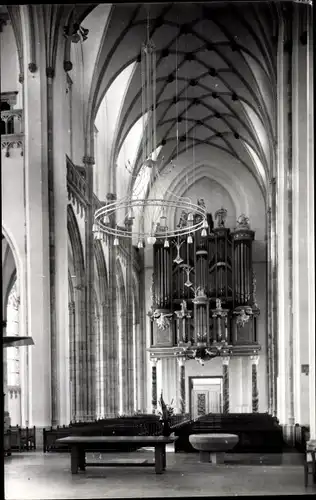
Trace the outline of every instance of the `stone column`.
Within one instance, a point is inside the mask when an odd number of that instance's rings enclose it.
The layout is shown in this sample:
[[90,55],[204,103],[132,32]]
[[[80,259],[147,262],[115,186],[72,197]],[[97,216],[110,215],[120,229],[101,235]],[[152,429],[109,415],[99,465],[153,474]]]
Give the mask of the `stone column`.
[[68,304],[69,316],[69,360],[70,382],[70,420],[76,420],[76,389],[75,391],[76,383],[76,368],[74,360],[75,360],[75,352],[76,348],[75,339],[75,302],[71,300]]
[[102,334],[103,340],[102,346],[103,352],[102,356],[103,362],[103,389],[104,393],[103,398],[104,416],[107,417],[113,416],[111,412],[111,399],[113,396],[111,392],[111,378],[112,362],[111,331],[111,326],[110,322],[112,317],[110,303],[109,305],[109,298],[102,308],[103,313],[102,328],[101,336]]
[[185,359],[181,357],[177,357],[177,361],[179,365],[179,404],[180,414],[184,414],[186,410],[186,401],[185,380]]
[[[108,263],[109,289],[108,298],[109,296],[107,325],[108,329],[108,351],[107,355],[108,363],[108,372],[109,376],[107,382],[107,393],[109,397],[106,411],[107,415],[116,416],[119,411],[119,393],[118,389],[119,385],[118,366],[118,360],[117,315],[117,295],[116,272],[116,264],[117,252],[116,247],[113,245],[114,237],[109,235],[108,240]],[[107,193],[107,201],[110,202],[116,200],[116,195],[112,193]],[[111,220],[112,227],[115,227],[115,220]]]
[[[315,227],[310,225],[314,217],[314,172],[313,158],[311,154],[313,149],[313,98],[310,91],[313,86],[312,55],[312,8],[308,5],[293,4],[293,43],[292,66],[292,104],[293,126],[292,142],[293,156],[293,239],[292,243],[293,265],[293,364],[294,408],[295,422],[301,423],[308,422],[313,426],[316,433],[316,417],[310,413],[315,404],[315,372],[306,376],[302,375],[301,365],[315,365],[315,281],[314,239]],[[309,332],[314,330],[314,345],[304,332]]]
[[[132,253],[133,249],[132,244],[132,239],[128,239],[127,246],[128,254],[126,266],[126,317],[125,340],[126,348],[124,354],[126,358],[126,385],[124,410],[129,414],[132,414],[134,409],[134,374],[133,357],[134,353],[133,342],[133,295],[132,264]],[[133,219],[128,219],[125,224],[128,232],[132,231]]]
[[313,72],[313,21],[313,15],[312,8],[307,8],[307,16],[307,95],[308,109],[307,116],[307,160],[306,165],[307,169],[306,176],[308,184],[307,195],[307,231],[308,237],[307,250],[307,257],[309,273],[308,286],[308,303],[307,324],[309,351],[309,409],[310,439],[316,440],[316,389],[315,385],[316,373],[316,355],[315,322],[315,243],[315,219],[314,215],[315,211],[314,180],[314,105],[313,101],[314,97]]
[[257,368],[259,360],[259,356],[251,356],[252,368],[252,413],[258,413],[259,409],[259,395],[258,391],[257,374]]
[[[25,389],[29,395],[29,415],[24,416],[30,426],[44,427],[52,424],[52,400],[51,369],[52,361],[51,354],[55,347],[51,345],[51,328],[50,317],[55,314],[51,309],[50,282],[50,244],[49,235],[50,229],[48,192],[53,188],[48,182],[47,133],[47,91],[45,67],[34,73],[30,73],[27,66],[27,53],[24,57],[25,67],[25,75],[23,87],[24,99],[25,133],[24,165],[25,181],[26,233],[25,243],[26,255],[27,309],[28,313],[26,334],[33,337],[35,345],[27,348],[28,354],[28,370],[29,384]],[[23,18],[22,25],[25,29],[29,21]],[[41,40],[38,46],[45,45],[45,41]],[[56,398],[54,394],[54,408],[56,407]],[[27,34],[23,32],[23,38],[27,39]],[[56,414],[54,409],[54,419]]]
[[292,101],[292,75],[291,71],[292,65],[292,9],[293,5],[287,3],[283,8],[283,15],[279,23],[279,34],[277,64],[277,76],[278,130],[276,203],[277,211],[276,225],[277,229],[277,254],[284,257],[277,260],[278,291],[278,323],[277,327],[278,337],[277,341],[278,363],[277,396],[277,415],[281,424],[292,424],[294,415],[293,384],[293,323],[292,318],[293,312],[292,305],[292,252],[291,248],[292,238],[292,212],[290,208],[292,200],[292,115],[291,111]]
[[223,414],[228,414],[229,412],[229,382],[229,364],[230,358],[227,356],[223,357],[222,356],[223,377]]
[[156,358],[151,358],[150,360],[152,364],[152,413],[156,413],[157,407],[157,365],[158,359]]
[[93,157],[86,155],[82,159],[85,169],[86,176],[87,194],[89,204],[87,205],[85,221],[85,266],[86,288],[86,309],[87,313],[86,324],[86,331],[88,358],[88,368],[87,391],[88,400],[87,417],[88,420],[94,420],[96,415],[96,334],[94,322],[94,306],[93,302],[94,284],[94,236],[92,230],[94,216],[93,209],[93,166],[95,162]]

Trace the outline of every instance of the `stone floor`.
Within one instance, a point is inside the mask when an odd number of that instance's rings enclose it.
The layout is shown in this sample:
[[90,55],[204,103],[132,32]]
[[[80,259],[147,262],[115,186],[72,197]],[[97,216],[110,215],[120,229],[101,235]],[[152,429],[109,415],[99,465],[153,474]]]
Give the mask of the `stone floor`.
[[[309,475],[309,486],[305,489],[302,460],[302,456],[297,453],[285,453],[281,455],[241,454],[227,454],[225,465],[199,464],[197,454],[174,453],[172,449],[167,449],[167,471],[162,475],[155,475],[154,468],[128,467],[92,467],[74,476],[70,474],[70,457],[68,453],[43,453],[39,451],[13,454],[5,459],[5,498],[9,500],[50,499],[109,498],[209,496],[271,495],[316,494],[316,486]],[[87,461],[111,461],[119,459],[134,462],[153,462],[153,449],[141,449],[136,452],[115,454],[88,454]]]

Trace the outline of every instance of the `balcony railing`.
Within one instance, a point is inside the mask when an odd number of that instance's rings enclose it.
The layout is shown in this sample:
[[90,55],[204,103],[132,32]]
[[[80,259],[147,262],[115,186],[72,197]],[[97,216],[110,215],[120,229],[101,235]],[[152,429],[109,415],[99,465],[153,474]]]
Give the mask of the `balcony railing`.
[[85,213],[88,202],[88,189],[84,173],[80,168],[73,164],[69,157],[67,155],[67,181],[68,199],[72,201],[77,207],[77,213],[81,213],[81,217]]
[[10,158],[10,151],[13,149],[20,149],[21,156],[23,156],[24,137],[23,130],[23,112],[20,108],[19,110],[9,110],[1,111],[1,150],[5,150],[5,156]]
[[1,133],[5,135],[15,134],[19,134],[23,133],[23,111],[20,109],[16,109],[10,110],[1,111]]

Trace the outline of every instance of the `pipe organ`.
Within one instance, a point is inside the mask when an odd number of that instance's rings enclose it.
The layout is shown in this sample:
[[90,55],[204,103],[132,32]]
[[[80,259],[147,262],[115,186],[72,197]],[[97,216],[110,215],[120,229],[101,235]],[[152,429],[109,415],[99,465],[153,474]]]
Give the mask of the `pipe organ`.
[[171,347],[183,343],[212,345],[212,343],[224,342],[229,345],[257,343],[255,322],[259,312],[255,296],[255,283],[252,266],[252,244],[255,232],[251,230],[248,218],[244,214],[238,218],[236,228],[231,230],[225,226],[227,211],[221,208],[215,214],[216,228],[210,213],[208,217],[209,227],[188,236],[180,237],[167,245],[163,239],[157,239],[153,247],[154,257],[152,292],[152,309],[149,315],[152,321],[152,346]]

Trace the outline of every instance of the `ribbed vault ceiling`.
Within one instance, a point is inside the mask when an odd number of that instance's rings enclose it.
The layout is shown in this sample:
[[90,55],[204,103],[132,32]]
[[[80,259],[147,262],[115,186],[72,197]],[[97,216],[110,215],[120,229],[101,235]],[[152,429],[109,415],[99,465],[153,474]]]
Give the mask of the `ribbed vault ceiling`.
[[[206,4],[123,4],[113,6],[105,31],[94,73],[91,96],[95,113],[108,89],[122,70],[132,62],[136,62],[123,102],[112,147],[112,160],[116,159],[122,145],[130,130],[142,116],[140,48],[146,37],[148,18],[150,34],[156,46],[157,58],[157,145],[163,145],[160,154],[166,164],[187,149],[203,144],[223,150],[236,158],[255,174],[261,184],[260,176],[254,165],[253,157],[249,152],[254,152],[268,179],[273,153],[275,117],[276,33],[276,14],[272,4],[267,3],[259,4],[227,2],[217,2]],[[136,172],[140,165],[142,155],[140,143],[135,164]]]

